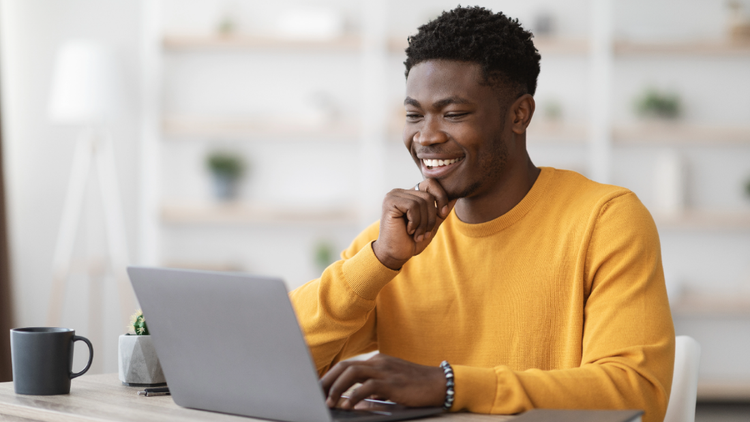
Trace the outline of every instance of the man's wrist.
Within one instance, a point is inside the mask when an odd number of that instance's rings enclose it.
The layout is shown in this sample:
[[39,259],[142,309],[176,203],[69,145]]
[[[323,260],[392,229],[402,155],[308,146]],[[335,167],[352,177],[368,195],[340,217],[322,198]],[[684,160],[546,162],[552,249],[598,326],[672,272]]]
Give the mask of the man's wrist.
[[377,244],[377,240],[372,243],[373,254],[374,253],[379,262],[388,268],[395,271],[399,271],[408,260],[397,260],[392,258],[388,255],[379,250]]

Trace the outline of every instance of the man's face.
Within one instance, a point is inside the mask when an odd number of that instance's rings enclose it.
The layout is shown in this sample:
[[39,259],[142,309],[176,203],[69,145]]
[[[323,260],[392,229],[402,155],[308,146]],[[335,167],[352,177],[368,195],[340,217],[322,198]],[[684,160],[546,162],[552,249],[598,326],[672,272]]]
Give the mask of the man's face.
[[439,60],[421,62],[412,68],[407,79],[405,104],[407,117],[403,135],[404,142],[425,178],[432,178],[438,181],[451,199],[476,196],[488,193],[497,185],[508,161],[508,149],[504,132],[507,107],[498,97],[498,91],[484,83],[480,65],[473,63]]

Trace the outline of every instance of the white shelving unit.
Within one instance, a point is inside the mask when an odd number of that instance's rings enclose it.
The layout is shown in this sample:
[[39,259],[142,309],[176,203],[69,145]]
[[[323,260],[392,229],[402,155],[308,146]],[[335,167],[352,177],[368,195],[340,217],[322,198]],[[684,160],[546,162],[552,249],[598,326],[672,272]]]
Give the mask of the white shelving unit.
[[[141,248],[147,262],[180,265],[198,260],[203,268],[257,269],[236,264],[252,260],[251,252],[230,261],[209,261],[223,252],[221,239],[230,238],[238,245],[245,239],[276,245],[252,253],[298,253],[289,261],[304,261],[315,239],[329,236],[337,240],[339,250],[362,228],[379,217],[382,195],[398,183],[407,184],[416,176],[401,169],[411,158],[395,163],[402,122],[396,116],[397,103],[389,96],[394,72],[401,74],[405,36],[396,37],[389,26],[398,5],[390,0],[362,2],[361,27],[354,33],[325,41],[301,41],[239,33],[231,36],[164,32],[153,28],[145,42],[151,46],[151,81],[162,88],[149,104],[160,104],[144,125],[144,159],[151,175],[143,184],[142,227],[156,228],[156,238],[145,228]],[[704,175],[720,172],[729,184],[740,184],[723,160],[732,163],[750,152],[750,113],[743,119],[687,118],[674,121],[644,121],[624,116],[618,106],[633,101],[623,84],[637,78],[646,81],[653,64],[653,72],[673,71],[676,76],[694,63],[704,67],[746,66],[750,75],[750,44],[715,40],[654,41],[644,42],[616,38],[615,0],[590,1],[589,31],[581,36],[541,37],[534,40],[543,58],[542,77],[564,66],[571,80],[540,81],[537,114],[529,129],[528,141],[535,164],[571,167],[598,181],[617,184],[633,189],[648,206],[654,170],[653,155],[665,150],[679,152]],[[285,114],[267,115],[250,110],[239,113],[186,111],[170,105],[168,86],[177,90],[186,79],[164,77],[176,66],[189,66],[214,60],[223,67],[232,62],[245,63],[254,56],[263,76],[278,63],[300,67],[299,80],[290,81],[297,86],[316,86],[318,81],[303,78],[307,66],[321,66],[322,58],[332,58],[332,71],[345,67],[348,75],[356,75],[359,84],[346,86],[341,101],[350,114],[338,119],[311,121]],[[675,318],[749,318],[747,293],[724,294],[708,299],[701,289],[710,291],[715,284],[736,286],[744,267],[707,244],[731,248],[750,248],[750,208],[718,188],[700,186],[692,179],[687,181],[694,202],[682,213],[666,217],[653,213],[661,234],[667,274],[676,267],[690,278],[691,290],[699,292],[675,303]],[[339,189],[343,196],[324,203],[294,203],[295,186],[285,185],[277,202],[254,198],[253,191],[236,204],[218,204],[205,198],[172,196],[164,186],[153,186],[153,181],[183,176],[160,169],[171,160],[179,161],[178,170],[200,173],[200,155],[216,143],[249,153],[261,162],[253,179],[270,185],[263,172],[278,178],[284,173],[264,162],[282,163],[298,154],[318,154],[314,161],[333,153],[337,158],[314,170],[330,175],[324,182]],[[552,83],[567,101],[572,90],[560,85],[571,84],[578,97],[564,111],[586,109],[577,115],[563,113],[562,119],[545,119],[542,110],[543,93]],[[702,397],[750,397],[748,383],[709,378],[701,385]],[[294,287],[315,271],[309,264],[306,270],[288,272]],[[271,241],[274,236],[299,236],[301,247]],[[199,175],[186,176],[197,190],[206,188]],[[276,84],[293,73],[286,72],[268,83]],[[715,279],[708,275],[707,265],[716,267]],[[694,250],[705,250],[705,256],[688,255]],[[713,208],[705,205],[715,198],[721,198]],[[711,84],[714,80],[695,80],[695,84]],[[201,241],[211,250],[202,255]],[[290,154],[283,160],[274,154]],[[185,248],[182,255],[170,251]],[[674,59],[681,64],[663,64]]]

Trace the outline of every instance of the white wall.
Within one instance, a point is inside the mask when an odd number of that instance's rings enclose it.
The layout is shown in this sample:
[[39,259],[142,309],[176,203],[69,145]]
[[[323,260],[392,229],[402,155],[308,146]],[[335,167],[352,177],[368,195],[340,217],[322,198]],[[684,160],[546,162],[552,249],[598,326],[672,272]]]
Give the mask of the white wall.
[[[51,79],[57,48],[66,40],[73,38],[92,38],[112,43],[119,51],[124,68],[125,91],[131,93],[129,108],[112,127],[115,154],[131,256],[135,239],[136,178],[138,174],[137,149],[139,117],[137,107],[141,2],[114,0],[2,0],[2,87],[3,95],[5,166],[7,185],[15,321],[18,326],[45,326],[50,298],[53,253],[60,223],[62,206],[71,169],[74,141],[81,128],[53,125],[48,118],[47,109]],[[121,317],[112,279],[92,281],[102,285],[102,298],[94,309],[89,308],[90,281],[80,267],[69,281],[61,325],[76,329],[77,334],[88,337],[95,343],[96,357],[91,372],[116,370],[117,351],[116,342],[127,321]],[[85,214],[81,222],[75,253],[78,262],[87,255],[102,259],[106,248],[102,228],[101,208],[95,185],[90,185]],[[76,369],[85,355],[85,348],[77,349]]]

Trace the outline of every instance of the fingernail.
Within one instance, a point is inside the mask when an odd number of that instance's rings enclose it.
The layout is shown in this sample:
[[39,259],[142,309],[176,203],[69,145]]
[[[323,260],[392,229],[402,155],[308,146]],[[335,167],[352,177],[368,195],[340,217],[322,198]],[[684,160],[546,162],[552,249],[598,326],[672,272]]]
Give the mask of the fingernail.
[[415,240],[418,242],[422,241],[424,239],[424,235],[418,235]]
[[429,239],[430,238],[432,234],[431,232],[427,232],[425,235],[425,237]]
[[447,215],[449,211],[449,209],[447,205],[446,205],[442,208],[441,212],[444,216],[448,216]]

